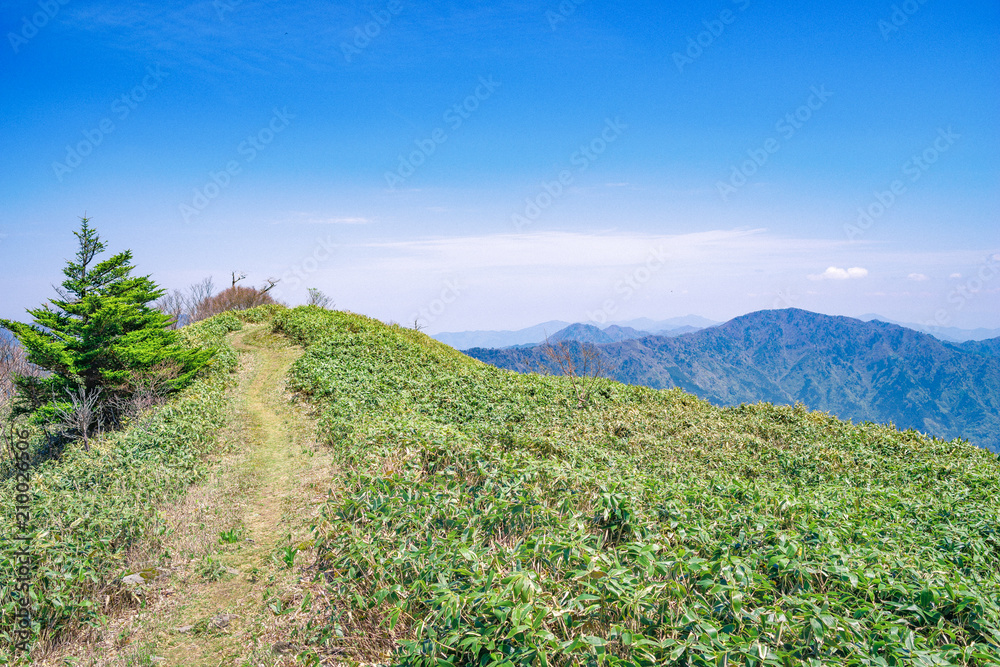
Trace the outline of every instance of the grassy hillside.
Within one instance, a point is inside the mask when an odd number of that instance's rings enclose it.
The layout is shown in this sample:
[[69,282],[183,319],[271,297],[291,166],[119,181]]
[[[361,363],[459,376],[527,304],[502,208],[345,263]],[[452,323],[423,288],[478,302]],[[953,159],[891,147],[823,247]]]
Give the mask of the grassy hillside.
[[328,619],[310,619],[302,638],[344,658],[360,659],[397,650],[393,665],[1000,665],[1000,463],[997,456],[959,441],[947,442],[875,425],[855,426],[803,408],[762,404],[720,409],[677,389],[662,391],[601,380],[582,386],[569,379],[514,374],[476,362],[414,331],[349,314],[301,308],[278,314],[274,326],[307,348],[290,373],[292,385],[321,412],[321,432],[344,466],[343,486],[328,502],[314,531],[333,611]]
[[[243,325],[230,313],[183,330],[186,341],[217,349],[209,371],[168,405],[155,410],[125,430],[94,440],[89,453],[74,445],[61,452],[49,451],[39,433],[32,441],[30,491],[31,515],[28,550],[32,554],[31,589],[33,603],[32,636],[46,642],[57,640],[68,630],[97,626],[106,612],[136,603],[134,598],[121,580],[126,552],[140,539],[161,534],[165,528],[156,513],[157,505],[175,498],[204,473],[204,456],[212,449],[217,429],[228,419],[229,406],[225,395],[237,357],[226,341],[225,334]],[[20,534],[13,510],[17,489],[10,460],[4,457],[0,469],[0,498],[5,508],[0,520],[0,571],[7,577],[0,584],[0,665],[11,660],[16,607],[12,595],[17,550],[24,544],[13,539]]]
[[[659,388],[679,387],[720,406],[761,401],[784,404],[802,403],[845,419],[891,423],[948,439],[960,437],[1000,452],[1000,363],[995,340],[960,345],[945,343],[929,335],[884,322],[864,322],[851,318],[829,316],[796,309],[754,312],[713,328],[674,338],[654,337],[597,346],[608,370],[607,375],[619,381]],[[467,350],[469,355],[502,368],[523,371],[545,366],[546,356],[541,348],[509,350]]]

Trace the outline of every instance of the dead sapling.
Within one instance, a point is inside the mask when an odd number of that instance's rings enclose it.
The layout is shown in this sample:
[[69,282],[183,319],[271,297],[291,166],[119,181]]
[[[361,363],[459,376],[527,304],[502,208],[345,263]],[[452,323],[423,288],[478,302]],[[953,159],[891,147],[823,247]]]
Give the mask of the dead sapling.
[[55,425],[65,433],[74,433],[83,440],[85,451],[89,451],[89,440],[93,426],[100,430],[101,422],[99,418],[101,412],[99,400],[103,389],[99,387],[89,390],[81,383],[76,392],[66,389],[71,403],[54,403],[57,420]]
[[595,346],[580,342],[575,349],[562,340],[553,344],[546,336],[546,341],[542,348],[548,370],[558,375],[569,378],[579,408],[583,407],[590,398],[595,380],[606,376],[608,369],[604,358]]

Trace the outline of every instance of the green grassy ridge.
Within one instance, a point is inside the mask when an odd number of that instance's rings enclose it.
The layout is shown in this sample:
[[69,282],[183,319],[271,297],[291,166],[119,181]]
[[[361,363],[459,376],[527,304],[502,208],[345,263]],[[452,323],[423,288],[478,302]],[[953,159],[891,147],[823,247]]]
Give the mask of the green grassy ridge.
[[[32,575],[33,636],[52,640],[68,629],[97,624],[101,619],[105,594],[117,599],[128,595],[116,582],[123,574],[125,551],[140,538],[161,534],[165,527],[156,512],[157,506],[176,497],[205,473],[204,457],[213,447],[217,430],[228,420],[230,405],[225,393],[231,385],[238,358],[225,335],[242,327],[241,320],[230,312],[182,329],[182,339],[188,344],[215,348],[215,354],[208,371],[174,399],[127,428],[93,441],[90,453],[73,444],[57,459],[36,461],[31,473],[31,539],[29,551],[36,557]],[[10,538],[19,533],[12,512],[5,509],[0,526],[0,571],[8,575],[0,584],[0,665],[12,660],[11,632],[16,605],[11,598],[14,542]],[[13,508],[13,481],[7,478],[0,483],[0,499],[6,508]]]
[[[868,421],[891,423],[945,439],[962,438],[1000,454],[1000,358],[996,354],[1000,341],[984,341],[978,344],[952,344],[905,327],[877,321],[868,322],[789,308],[749,313],[720,325],[675,338],[654,336],[619,342],[599,342],[595,335],[605,333],[591,326],[575,336],[580,342],[566,342],[567,351],[578,360],[585,348],[599,355],[607,376],[622,382],[660,388],[679,387],[722,407],[760,401],[782,404],[801,403],[858,423]],[[508,370],[556,369],[550,361],[545,345],[525,348],[465,350],[470,356]],[[557,341],[568,329],[552,335]],[[595,348],[582,342],[598,342]]]
[[321,410],[321,431],[345,465],[345,488],[323,508],[325,520],[315,527],[321,567],[337,604],[329,625],[311,624],[305,639],[349,648],[381,640],[383,648],[398,647],[394,665],[629,665],[816,664],[843,665],[1000,665],[1000,464],[996,456],[960,441],[947,442],[872,424],[854,425],[801,408],[761,404],[719,409],[678,390],[659,391],[597,379],[582,407],[568,379],[512,374],[478,363],[414,331],[350,314],[300,308],[278,314],[274,326],[307,348],[291,370],[290,384]]

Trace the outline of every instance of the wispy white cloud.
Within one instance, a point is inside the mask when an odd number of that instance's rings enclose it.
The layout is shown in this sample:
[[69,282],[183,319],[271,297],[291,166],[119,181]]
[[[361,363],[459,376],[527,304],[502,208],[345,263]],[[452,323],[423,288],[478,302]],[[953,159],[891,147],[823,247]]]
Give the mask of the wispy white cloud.
[[325,216],[320,214],[305,212],[291,212],[286,214],[273,224],[326,225],[330,224],[351,225],[364,225],[374,223],[373,219],[361,216]]
[[927,298],[931,298],[935,296],[935,293],[926,291],[922,292],[900,291],[874,291],[872,292],[867,292],[866,296],[889,298],[908,298],[912,297]]
[[[330,43],[339,43],[341,35],[357,24],[359,13],[350,7],[331,4],[310,6],[303,4],[293,8],[260,0],[229,0],[224,2],[158,3],[140,0],[133,3],[119,5],[106,3],[78,5],[72,2],[65,10],[71,29],[98,35],[103,44],[125,51],[140,54],[169,68],[192,65],[207,73],[224,76],[236,71],[273,72],[275,68],[328,67]],[[297,49],[290,49],[290,39],[296,40]]]
[[842,268],[834,266],[830,266],[822,274],[811,274],[807,277],[812,280],[840,280],[859,279],[866,278],[869,274],[867,269],[860,267]]
[[364,244],[379,257],[379,268],[387,270],[433,270],[441,267],[475,270],[504,268],[601,269],[633,266],[647,260],[652,252],[661,254],[672,269],[693,273],[711,272],[728,274],[781,262],[792,261],[806,268],[809,254],[832,251],[847,243],[839,240],[793,239],[776,237],[762,229],[720,230],[674,235],[654,235],[617,232],[594,233],[552,232],[438,238]]
[[363,217],[341,217],[337,218],[332,218],[325,220],[321,220],[315,221],[319,224],[369,224],[373,222],[371,219]]
[[908,279],[913,281],[920,282],[929,280],[928,276],[924,274],[920,273],[911,273],[907,276]]

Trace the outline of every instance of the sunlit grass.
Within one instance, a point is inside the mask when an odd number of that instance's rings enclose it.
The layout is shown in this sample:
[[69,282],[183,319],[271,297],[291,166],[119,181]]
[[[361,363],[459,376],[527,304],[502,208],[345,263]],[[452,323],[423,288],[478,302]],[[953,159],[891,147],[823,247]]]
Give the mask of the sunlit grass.
[[329,634],[342,647],[396,650],[395,662],[406,665],[724,665],[1000,664],[1000,464],[996,456],[960,441],[946,442],[871,424],[853,425],[801,408],[762,404],[719,409],[678,390],[658,391],[599,380],[582,408],[565,378],[517,375],[480,364],[412,330],[386,326],[362,316],[304,308],[278,315],[276,328],[308,348],[292,369],[292,386],[321,408],[321,434],[335,449],[346,472],[345,490],[329,502],[315,531],[335,608]]
[[[59,640],[66,632],[97,626],[108,613],[137,602],[122,581],[127,551],[142,538],[154,539],[168,529],[157,514],[157,505],[177,497],[205,472],[204,458],[214,445],[216,432],[228,419],[229,405],[225,397],[236,362],[236,354],[226,342],[226,334],[243,326],[235,316],[228,314],[186,328],[182,336],[190,342],[218,348],[209,372],[170,403],[155,410],[123,431],[109,434],[94,441],[90,451],[72,444],[57,457],[45,456],[42,437],[34,439],[35,460],[30,473],[31,517],[28,547],[35,563],[31,573],[32,631],[35,646]],[[0,570],[6,578],[0,582],[0,665],[9,660],[16,607],[11,598],[14,551],[22,545],[11,538],[20,533],[12,511],[5,510],[0,521]],[[0,499],[10,508],[15,484],[7,469],[0,484]]]

